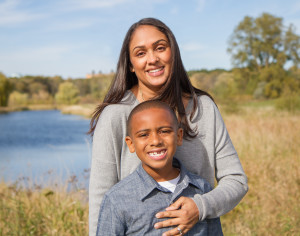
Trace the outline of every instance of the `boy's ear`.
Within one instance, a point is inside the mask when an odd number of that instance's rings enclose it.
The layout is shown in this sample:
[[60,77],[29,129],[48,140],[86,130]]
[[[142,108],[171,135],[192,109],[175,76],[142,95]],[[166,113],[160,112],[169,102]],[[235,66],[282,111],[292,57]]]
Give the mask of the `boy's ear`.
[[178,128],[177,133],[177,145],[180,146],[182,145],[183,135],[183,129],[182,128]]
[[131,138],[129,137],[131,136],[126,136],[125,140],[130,152],[133,153],[135,152],[135,148]]

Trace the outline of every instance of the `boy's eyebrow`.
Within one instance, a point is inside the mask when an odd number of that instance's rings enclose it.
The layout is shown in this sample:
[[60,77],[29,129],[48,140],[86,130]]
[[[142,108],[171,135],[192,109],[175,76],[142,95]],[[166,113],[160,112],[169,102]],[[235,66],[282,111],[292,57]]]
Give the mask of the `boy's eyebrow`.
[[[158,127],[157,131],[158,130],[165,128],[168,128],[173,130],[173,126],[160,126],[162,127]],[[137,134],[141,132],[148,132],[152,129],[142,129],[144,130],[139,130],[134,134]]]
[[145,129],[141,130],[139,130],[134,134],[136,134],[143,132],[147,132],[151,130],[149,129]]
[[[162,41],[166,42],[168,45],[168,42],[164,39],[160,39],[158,40],[151,45],[154,46],[158,44]],[[137,46],[133,48],[132,51],[132,52],[137,48],[145,48],[145,46]]]

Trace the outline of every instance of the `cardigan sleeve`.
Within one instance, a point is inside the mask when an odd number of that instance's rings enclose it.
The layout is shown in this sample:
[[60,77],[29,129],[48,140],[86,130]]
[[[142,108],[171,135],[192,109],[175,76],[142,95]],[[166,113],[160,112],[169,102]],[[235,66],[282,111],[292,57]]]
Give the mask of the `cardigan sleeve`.
[[232,143],[220,113],[215,104],[213,104],[214,117],[211,119],[214,123],[214,129],[215,161],[215,175],[218,185],[211,191],[202,195],[196,194],[193,199],[195,202],[199,210],[199,220],[203,220],[207,218],[215,218],[225,214],[234,208],[241,200],[248,191],[247,178],[244,172],[236,151]]
[[120,130],[122,123],[117,120],[119,118],[115,114],[110,108],[111,107],[106,107],[102,113],[98,121],[94,134],[93,139],[92,158],[90,178],[89,187],[89,236],[95,236],[96,232],[98,215],[99,215],[100,205],[104,194],[114,185],[119,181],[118,170],[120,162],[116,159],[121,157],[120,153],[122,148],[122,135],[116,135]]

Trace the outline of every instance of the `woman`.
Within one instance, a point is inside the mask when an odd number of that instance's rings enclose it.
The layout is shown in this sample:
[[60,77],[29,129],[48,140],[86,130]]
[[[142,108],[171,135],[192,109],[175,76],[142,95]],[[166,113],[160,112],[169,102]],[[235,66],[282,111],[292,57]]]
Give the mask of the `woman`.
[[138,103],[151,99],[159,99],[168,103],[176,112],[184,132],[185,139],[182,146],[178,148],[175,156],[192,172],[202,176],[213,186],[215,177],[219,185],[212,191],[203,195],[195,195],[193,199],[187,198],[180,198],[165,211],[157,214],[158,218],[172,218],[156,224],[155,228],[174,226],[172,230],[167,231],[164,235],[178,235],[185,234],[199,220],[217,217],[233,209],[247,192],[247,180],[218,109],[208,94],[193,87],[184,69],[176,39],[168,27],[158,19],[146,18],[132,25],[126,35],[122,47],[115,77],[103,103],[98,106],[92,118],[90,132],[93,136],[93,152],[89,192],[89,209],[90,235],[95,235],[97,221],[101,200],[104,193],[117,182],[133,172],[139,164],[139,160],[135,155],[130,153],[125,143],[126,129],[126,121],[130,112]]

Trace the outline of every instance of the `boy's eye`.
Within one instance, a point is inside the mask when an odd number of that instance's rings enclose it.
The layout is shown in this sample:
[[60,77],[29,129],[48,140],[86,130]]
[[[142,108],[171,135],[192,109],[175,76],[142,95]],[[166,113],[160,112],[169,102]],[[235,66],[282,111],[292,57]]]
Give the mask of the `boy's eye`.
[[164,134],[167,134],[173,132],[170,130],[161,130],[160,132]]
[[149,135],[146,133],[142,133],[137,136],[139,137],[147,137]]

